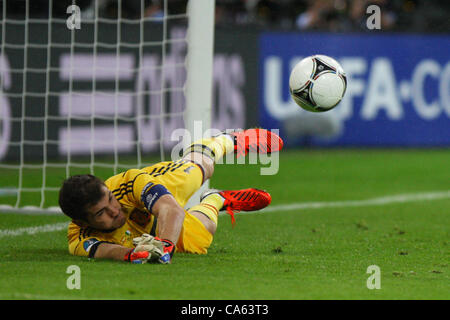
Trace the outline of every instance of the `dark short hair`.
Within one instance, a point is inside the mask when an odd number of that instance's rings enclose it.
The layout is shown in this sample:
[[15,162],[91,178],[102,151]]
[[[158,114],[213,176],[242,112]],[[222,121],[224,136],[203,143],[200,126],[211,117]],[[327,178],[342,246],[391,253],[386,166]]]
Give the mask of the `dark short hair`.
[[101,187],[106,185],[104,183],[100,178],[89,174],[83,175],[75,175],[70,177],[64,181],[59,193],[59,205],[64,214],[75,220],[79,220],[87,222],[87,208],[92,205],[94,205],[99,202],[104,195],[104,192]]

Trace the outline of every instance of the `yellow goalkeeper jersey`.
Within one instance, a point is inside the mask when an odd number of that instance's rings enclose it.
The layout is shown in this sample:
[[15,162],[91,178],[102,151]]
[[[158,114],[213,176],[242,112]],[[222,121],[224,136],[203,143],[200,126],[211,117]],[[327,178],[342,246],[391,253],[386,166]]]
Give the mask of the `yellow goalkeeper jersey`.
[[[158,236],[157,221],[150,209],[160,196],[166,193],[172,194],[182,208],[197,189],[201,187],[203,180],[203,172],[201,167],[190,161],[180,160],[159,163],[155,165],[141,169],[131,169],[111,177],[105,181],[106,185],[120,203],[125,212],[126,218],[125,224],[121,227],[112,231],[97,230],[89,227],[81,227],[73,222],[69,224],[68,232],[69,252],[75,255],[93,257],[98,244],[105,242],[123,245],[123,246],[133,248],[132,239],[146,233]],[[206,249],[212,240],[199,220],[186,212],[186,217],[177,247],[177,251],[200,253],[206,253]]]

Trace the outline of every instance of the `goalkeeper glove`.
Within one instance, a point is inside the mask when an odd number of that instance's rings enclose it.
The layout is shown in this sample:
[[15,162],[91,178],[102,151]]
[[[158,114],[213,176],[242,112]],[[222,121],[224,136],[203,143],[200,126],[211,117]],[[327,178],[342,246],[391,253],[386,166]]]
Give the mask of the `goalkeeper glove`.
[[150,255],[149,252],[145,251],[135,252],[135,249],[131,249],[124,257],[124,261],[125,261],[138,264],[142,264],[147,262],[149,258]]
[[171,259],[175,251],[175,247],[174,243],[167,239],[161,239],[157,237],[155,237],[155,240],[159,241],[163,246],[163,255],[157,261],[163,264],[169,264],[171,261]]
[[[133,243],[136,247],[134,250],[135,255],[140,252],[148,252],[149,256],[144,258],[140,255],[136,255],[136,259],[147,262],[148,261],[155,261],[164,264],[169,264],[173,255],[175,251],[175,246],[170,240],[154,237],[148,234],[142,234],[142,236],[133,239]],[[130,258],[133,259],[133,256]]]
[[134,263],[146,263],[146,262],[158,259],[164,254],[163,250],[163,246],[161,242],[156,240],[152,235],[144,234],[140,237],[134,238],[133,241],[135,248],[131,250],[125,255],[124,260]]

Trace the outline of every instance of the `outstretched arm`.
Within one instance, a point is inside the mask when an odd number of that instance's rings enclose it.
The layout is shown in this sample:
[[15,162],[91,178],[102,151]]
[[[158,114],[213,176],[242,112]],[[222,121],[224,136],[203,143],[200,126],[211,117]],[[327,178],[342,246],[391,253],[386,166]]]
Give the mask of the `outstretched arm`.
[[132,249],[123,246],[118,244],[108,243],[103,243],[99,244],[94,256],[94,258],[110,259],[119,260],[123,261],[125,257]]
[[170,194],[167,194],[160,197],[158,201],[153,205],[152,212],[158,220],[158,234],[159,238],[171,241],[174,245],[177,243],[185,217],[185,212],[183,208],[178,204],[174,197]]
[[[165,194],[158,199],[152,206],[152,212],[158,219],[158,230],[159,238],[154,238],[162,242],[162,250],[161,254],[167,253],[168,255],[165,260],[160,262],[166,263],[170,262],[170,258],[175,250],[175,246],[180,234],[183,223],[184,222],[185,212],[176,201],[174,197],[170,194]],[[100,243],[95,253],[94,258],[99,258],[119,260],[123,260],[132,262],[143,259],[144,260],[149,259],[152,252],[150,249],[148,254],[144,252],[136,252],[129,248],[117,244],[107,243]]]
[[[149,235],[144,235],[140,238],[135,238],[140,240],[140,243],[133,249],[128,248],[117,244],[109,243],[100,243],[95,253],[94,258],[98,258],[118,260],[130,262],[135,263],[145,263],[150,260],[155,261],[159,259],[164,255],[163,253],[164,247],[162,243],[158,240]],[[170,258],[168,262],[160,261],[162,263],[170,263]]]

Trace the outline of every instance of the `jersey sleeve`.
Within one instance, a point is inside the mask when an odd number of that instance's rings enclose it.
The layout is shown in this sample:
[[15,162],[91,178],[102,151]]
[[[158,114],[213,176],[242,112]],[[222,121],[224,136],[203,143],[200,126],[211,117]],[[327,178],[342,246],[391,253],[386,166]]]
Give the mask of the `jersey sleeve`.
[[141,174],[137,175],[134,181],[133,186],[133,191],[132,195],[136,204],[146,209],[151,213],[154,205],[162,196],[167,194],[171,194],[164,185],[155,182],[149,174],[143,171]]
[[94,258],[96,250],[101,243],[114,243],[108,239],[100,234],[92,231],[90,228],[81,228],[72,222],[69,226],[68,235],[69,253],[73,255]]
[[108,187],[119,202],[123,205],[137,208],[137,209],[151,213],[154,205],[158,200],[162,196],[170,193],[165,186],[157,182],[153,176],[146,171],[139,169],[131,169],[123,173],[115,176],[109,179],[105,182]]

